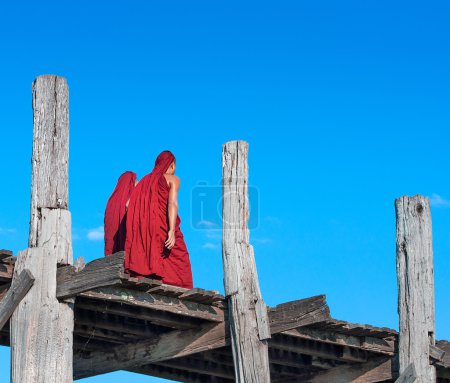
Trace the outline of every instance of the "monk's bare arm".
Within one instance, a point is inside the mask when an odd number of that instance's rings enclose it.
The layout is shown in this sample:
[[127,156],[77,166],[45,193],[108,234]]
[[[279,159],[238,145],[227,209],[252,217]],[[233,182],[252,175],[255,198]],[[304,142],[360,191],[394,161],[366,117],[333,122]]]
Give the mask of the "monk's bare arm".
[[175,242],[175,228],[176,220],[178,213],[178,192],[180,185],[180,181],[178,177],[173,175],[169,175],[167,179],[170,188],[168,202],[168,216],[169,226],[168,237],[165,243],[165,245],[169,250],[174,246]]

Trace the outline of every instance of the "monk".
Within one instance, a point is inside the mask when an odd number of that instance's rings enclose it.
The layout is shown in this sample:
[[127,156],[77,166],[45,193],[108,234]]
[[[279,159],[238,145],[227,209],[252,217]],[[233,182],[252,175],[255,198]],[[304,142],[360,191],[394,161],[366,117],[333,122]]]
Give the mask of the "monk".
[[127,205],[132,192],[136,184],[136,173],[128,171],[120,175],[115,188],[106,205],[104,221],[104,240],[105,244],[104,251],[105,256],[124,250],[125,246],[126,232],[126,219]]
[[125,271],[134,276],[143,276],[155,279],[160,279],[163,283],[188,288],[193,288],[191,267],[189,255],[180,226],[181,221],[178,215],[178,192],[180,185],[180,179],[174,175],[176,167],[175,156],[169,151],[164,151],[158,155],[152,172],[142,178],[132,193],[129,203],[126,225],[125,260]]

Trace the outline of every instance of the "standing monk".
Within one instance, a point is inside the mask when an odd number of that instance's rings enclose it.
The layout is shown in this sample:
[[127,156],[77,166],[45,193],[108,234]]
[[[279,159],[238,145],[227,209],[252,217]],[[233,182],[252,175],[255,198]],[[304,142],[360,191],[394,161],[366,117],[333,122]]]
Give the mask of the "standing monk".
[[104,254],[107,256],[124,250],[125,246],[126,232],[126,221],[127,203],[136,184],[136,173],[128,171],[120,175],[115,188],[107,203],[104,220],[104,239],[105,243]]
[[126,223],[125,264],[125,271],[134,276],[144,276],[152,278],[161,279],[163,283],[188,288],[193,288],[191,268],[188,251],[185,244],[183,235],[179,226],[181,221],[178,215],[178,191],[180,184],[179,178],[174,175],[176,166],[174,155],[169,151],[164,151],[158,155],[151,173],[143,177],[132,193],[129,204]]

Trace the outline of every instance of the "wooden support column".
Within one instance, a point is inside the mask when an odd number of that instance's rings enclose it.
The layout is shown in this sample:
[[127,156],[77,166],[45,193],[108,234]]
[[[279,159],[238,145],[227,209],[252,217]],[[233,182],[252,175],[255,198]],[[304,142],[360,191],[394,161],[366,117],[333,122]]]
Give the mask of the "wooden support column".
[[248,144],[243,141],[231,141],[223,145],[222,161],[223,173],[223,250],[224,286],[227,299],[231,341],[236,379],[237,383],[270,382],[270,376],[267,340],[270,336],[266,307],[261,296],[254,257],[253,248],[249,243],[249,231],[248,227],[249,211],[248,186]]
[[69,135],[68,114],[68,88],[65,78],[49,75],[37,77],[32,86],[33,100],[34,128],[32,166],[31,217],[30,223],[29,249],[19,252],[15,266],[13,279],[16,279],[22,270],[28,269],[35,278],[34,285],[18,306],[11,319],[11,371],[12,383],[65,383],[72,382],[73,366],[73,304],[68,302],[59,302],[56,296],[56,282],[57,265],[72,264],[71,219],[68,209],[68,139]]
[[435,344],[434,286],[433,265],[432,232],[431,218],[429,200],[419,195],[412,197],[403,196],[395,201],[396,212],[396,241],[397,263],[398,293],[399,331],[399,374],[402,375],[412,363],[415,370],[418,381],[422,383],[436,383],[436,368],[430,364],[430,346]]

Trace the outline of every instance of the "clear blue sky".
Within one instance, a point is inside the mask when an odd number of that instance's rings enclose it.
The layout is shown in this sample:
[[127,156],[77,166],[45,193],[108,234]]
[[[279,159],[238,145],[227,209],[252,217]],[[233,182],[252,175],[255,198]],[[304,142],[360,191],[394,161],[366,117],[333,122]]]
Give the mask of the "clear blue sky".
[[[182,185],[180,192],[180,215],[193,266],[195,286],[223,291],[220,232],[212,228],[194,229],[191,217],[197,217],[191,207],[192,192],[199,181],[220,186],[222,143],[239,138],[250,142],[250,181],[259,195],[257,226],[251,232],[263,296],[269,305],[325,292],[333,317],[349,321],[397,328],[396,298],[394,198],[419,193],[431,197],[434,238],[437,338],[450,339],[450,261],[450,199],[449,156],[450,98],[449,3],[445,1],[329,1],[160,1],[77,1],[3,2],[0,8],[1,61],[0,112],[1,141],[0,247],[17,251],[27,247],[30,188],[30,164],[32,131],[31,82],[37,75],[51,73],[67,77],[70,89],[70,208],[73,218],[74,254],[89,260],[102,256],[101,229],[105,204],[121,172],[134,169],[140,177],[151,171],[156,154],[167,148],[174,152]],[[160,380],[121,373],[89,379],[82,382],[155,382]],[[0,367],[8,369],[8,349],[0,348]]]

